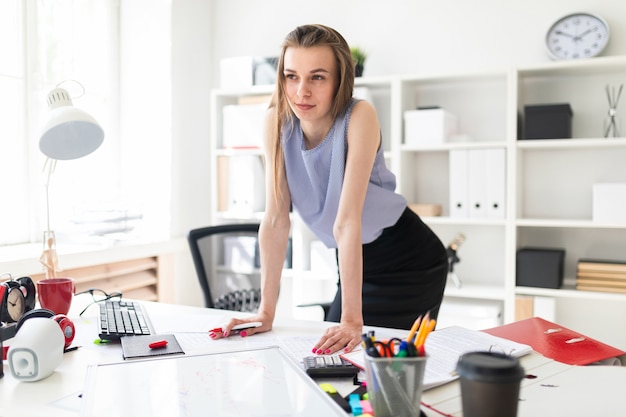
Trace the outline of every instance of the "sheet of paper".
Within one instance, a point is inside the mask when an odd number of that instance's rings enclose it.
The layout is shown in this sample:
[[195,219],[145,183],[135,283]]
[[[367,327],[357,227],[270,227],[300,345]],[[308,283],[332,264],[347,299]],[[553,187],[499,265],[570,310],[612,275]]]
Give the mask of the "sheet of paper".
[[[472,330],[456,326],[452,326],[431,332],[427,340],[425,346],[428,357],[424,379],[424,390],[431,388],[453,381],[458,378],[455,371],[459,357],[466,352],[475,351],[495,351],[519,357],[532,352],[532,347],[478,331]],[[339,355],[364,369],[364,351],[360,349],[347,354]]]

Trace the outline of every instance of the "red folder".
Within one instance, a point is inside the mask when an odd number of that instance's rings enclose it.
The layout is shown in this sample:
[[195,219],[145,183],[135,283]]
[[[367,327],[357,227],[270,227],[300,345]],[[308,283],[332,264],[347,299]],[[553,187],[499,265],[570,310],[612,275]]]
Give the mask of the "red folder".
[[535,351],[547,357],[566,364],[575,365],[587,365],[598,361],[615,357],[626,354],[626,352],[603,343],[584,335],[538,317],[534,317],[493,328],[484,330],[487,333],[531,346]]

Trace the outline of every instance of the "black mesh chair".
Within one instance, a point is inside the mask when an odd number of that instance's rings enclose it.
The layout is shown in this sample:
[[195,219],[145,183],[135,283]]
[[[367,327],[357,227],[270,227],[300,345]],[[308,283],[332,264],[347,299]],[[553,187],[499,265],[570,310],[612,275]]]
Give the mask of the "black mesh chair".
[[260,300],[260,271],[258,267],[258,234],[259,224],[229,224],[205,227],[191,230],[188,235],[188,241],[195,268],[204,297],[205,307],[229,310],[255,312],[258,308]]
[[[195,268],[204,297],[205,307],[237,311],[256,312],[260,302],[260,263],[258,245],[258,236],[259,224],[253,223],[241,223],[211,226],[194,229],[189,232],[187,238]],[[323,310],[325,319],[331,303],[314,303],[305,306],[320,306]]]

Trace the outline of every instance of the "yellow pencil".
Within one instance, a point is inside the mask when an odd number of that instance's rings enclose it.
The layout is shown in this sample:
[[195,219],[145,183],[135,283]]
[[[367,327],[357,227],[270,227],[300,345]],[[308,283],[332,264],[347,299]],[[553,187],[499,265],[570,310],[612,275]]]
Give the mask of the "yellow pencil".
[[428,311],[425,316],[422,319],[416,334],[414,343],[417,347],[417,342],[420,338],[420,336],[425,330],[430,319],[430,315]]
[[412,343],[412,340],[422,320],[422,315],[421,315],[417,317],[412,326],[406,340],[408,343]]
[[435,321],[434,319],[429,321],[427,325],[425,326],[425,330],[418,335],[418,338],[416,342],[416,346],[418,350],[418,352],[423,352],[423,347],[425,343],[426,339],[428,335],[434,328],[436,324],[436,319]]

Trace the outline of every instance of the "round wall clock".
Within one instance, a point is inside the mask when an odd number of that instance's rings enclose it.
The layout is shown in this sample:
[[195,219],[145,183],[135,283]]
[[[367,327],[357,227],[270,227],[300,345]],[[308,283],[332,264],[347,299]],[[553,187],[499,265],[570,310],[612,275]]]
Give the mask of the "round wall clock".
[[573,13],[558,19],[549,29],[545,37],[548,53],[552,59],[558,60],[581,59],[593,57],[599,55],[605,48],[609,42],[610,34],[609,24],[602,18],[596,15],[589,13]]

